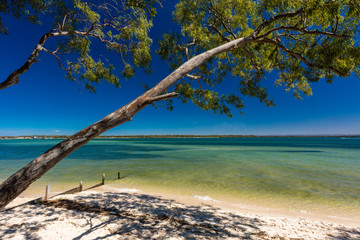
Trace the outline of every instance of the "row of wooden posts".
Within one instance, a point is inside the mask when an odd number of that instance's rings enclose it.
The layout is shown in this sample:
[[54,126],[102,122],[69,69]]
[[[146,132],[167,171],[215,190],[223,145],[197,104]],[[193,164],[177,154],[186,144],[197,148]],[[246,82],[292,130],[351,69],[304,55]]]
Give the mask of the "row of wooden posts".
[[[44,197],[44,201],[47,201],[50,197],[50,185],[48,185],[50,184],[46,185],[45,195]],[[83,181],[80,181],[79,187],[78,188],[78,192],[82,192],[83,190]],[[105,185],[105,173],[102,173],[102,178],[101,185]],[[121,179],[121,176],[119,171],[118,174],[118,179]]]

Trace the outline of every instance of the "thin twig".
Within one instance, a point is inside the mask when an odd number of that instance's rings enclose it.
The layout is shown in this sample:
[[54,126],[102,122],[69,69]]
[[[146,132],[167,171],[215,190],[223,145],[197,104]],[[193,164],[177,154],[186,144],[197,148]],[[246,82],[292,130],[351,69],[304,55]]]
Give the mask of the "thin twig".
[[62,64],[60,59],[55,53],[55,52],[50,51],[47,49],[43,47],[40,49],[50,54],[56,58],[58,62],[59,67],[61,68],[69,74],[67,75],[71,75],[69,72],[69,70],[65,68]]
[[79,88],[80,90],[83,85],[78,81],[77,80],[77,79],[73,77],[71,73],[72,72],[72,68],[71,65],[69,69],[68,69],[63,66],[61,62],[61,60],[55,53],[57,50],[53,52],[43,47],[42,47],[41,51],[42,50],[48,53],[56,58],[58,62],[59,67],[63,69],[65,71],[66,71],[68,78],[74,81],[79,85]]

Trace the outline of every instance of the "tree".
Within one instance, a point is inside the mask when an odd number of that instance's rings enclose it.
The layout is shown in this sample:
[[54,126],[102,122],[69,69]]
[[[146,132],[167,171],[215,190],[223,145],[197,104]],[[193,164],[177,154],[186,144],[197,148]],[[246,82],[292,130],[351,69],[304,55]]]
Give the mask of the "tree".
[[[62,159],[100,134],[114,127],[131,120],[134,115],[148,105],[161,100],[179,97],[184,102],[190,101],[204,109],[231,116],[231,106],[240,109],[243,105],[240,97],[244,95],[256,97],[267,105],[273,105],[273,101],[269,97],[265,88],[261,86],[261,81],[266,79],[266,73],[277,72],[276,84],[285,86],[285,90],[292,91],[297,98],[311,93],[310,83],[325,79],[330,83],[336,76],[345,77],[353,73],[359,76],[360,52],[358,38],[360,12],[358,2],[349,0],[333,1],[316,0],[298,1],[287,1],[277,0],[273,1],[227,0],[204,0],[196,1],[180,0],[174,12],[175,21],[181,25],[181,32],[165,34],[159,43],[160,47],[158,52],[163,59],[167,59],[173,72],[153,87],[126,105],[53,147],[13,175],[0,185],[0,209],[22,192],[34,181],[40,177]],[[216,91],[216,85],[221,83],[227,74],[231,74],[240,83],[239,92],[222,94]]]

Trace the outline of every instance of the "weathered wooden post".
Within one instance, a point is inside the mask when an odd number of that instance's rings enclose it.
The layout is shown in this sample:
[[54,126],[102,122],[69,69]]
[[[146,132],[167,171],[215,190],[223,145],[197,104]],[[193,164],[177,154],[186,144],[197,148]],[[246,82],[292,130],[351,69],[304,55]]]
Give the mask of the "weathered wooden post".
[[47,201],[49,199],[50,193],[50,185],[46,185],[46,189],[45,194],[44,201]]
[[118,179],[121,179],[120,174],[120,170],[118,173]]
[[102,173],[102,185],[106,184],[105,183],[105,173]]
[[79,190],[79,192],[82,192],[83,188],[83,181],[80,181]]

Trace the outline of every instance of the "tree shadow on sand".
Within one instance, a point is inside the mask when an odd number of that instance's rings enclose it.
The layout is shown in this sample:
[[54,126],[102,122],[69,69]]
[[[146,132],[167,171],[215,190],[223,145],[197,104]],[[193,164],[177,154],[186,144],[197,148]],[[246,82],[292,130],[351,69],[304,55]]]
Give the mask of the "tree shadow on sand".
[[[173,237],[178,237],[187,239],[232,238],[242,238],[257,239],[264,233],[259,230],[258,226],[262,224],[262,221],[256,218],[248,218],[228,213],[219,213],[216,209],[209,206],[186,206],[177,202],[143,194],[113,193],[104,193],[102,194],[94,193],[86,196],[77,196],[72,199],[60,199],[43,202],[39,204],[24,206],[3,211],[0,219],[0,235],[7,239],[17,236],[21,236],[26,239],[41,239],[41,234],[37,234],[41,229],[46,227],[46,224],[52,221],[58,221],[69,216],[81,219],[86,219],[86,226],[82,226],[85,231],[71,239],[77,239],[90,238],[91,234],[105,227],[108,230],[106,234],[97,235],[96,239],[106,239],[112,236],[121,238],[158,239]],[[20,217],[23,216],[33,216],[33,220],[25,219],[26,223],[18,224],[13,224],[6,229],[1,224],[12,218]],[[34,220],[38,215],[43,215],[43,220]],[[100,216],[103,221],[93,221]]]
[[[90,193],[84,196],[80,195],[71,195],[54,200],[7,210],[0,213],[0,239],[9,239],[20,236],[25,239],[43,239],[42,229],[60,229],[59,224],[69,223],[64,231],[75,226],[78,230],[68,239],[165,239],[173,237],[184,239],[286,239],[279,237],[269,236],[261,230],[261,226],[269,224],[257,218],[241,216],[227,212],[223,212],[211,206],[206,205],[200,206],[186,206],[175,201],[163,199],[159,197],[141,194],[117,193]],[[342,239],[360,239],[360,232],[355,229],[345,229],[338,229],[338,235],[329,235],[327,239],[337,240]],[[23,223],[7,223],[13,217],[23,217]],[[8,228],[1,226],[6,223]]]
[[[74,199],[75,200],[64,199],[43,203],[46,205],[77,211],[109,216],[109,220],[91,227],[85,232],[73,239],[80,239],[89,234],[95,230],[111,223],[114,227],[110,229],[109,234],[97,239],[105,239],[114,235],[128,235],[132,237],[144,239],[159,238],[175,236],[187,239],[210,238],[216,237],[225,239],[230,237],[235,238],[251,238],[251,235],[260,235],[265,234],[257,228],[263,222],[256,218],[248,218],[228,213],[226,214],[217,212],[215,208],[208,206],[185,206],[172,200],[167,200],[157,197],[140,194],[116,193],[106,193],[102,194],[93,194],[86,196],[86,200]],[[101,203],[98,199],[102,199]]]

